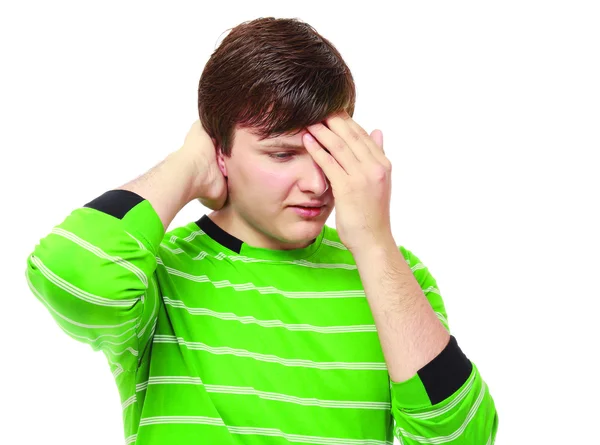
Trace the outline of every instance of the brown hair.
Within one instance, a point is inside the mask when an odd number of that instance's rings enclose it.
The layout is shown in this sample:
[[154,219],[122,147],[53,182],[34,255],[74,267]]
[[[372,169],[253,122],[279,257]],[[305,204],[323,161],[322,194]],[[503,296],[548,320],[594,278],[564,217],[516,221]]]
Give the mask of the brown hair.
[[198,108],[200,120],[209,135],[216,140],[216,146],[227,156],[231,156],[235,126],[249,129],[262,140],[284,134],[296,134],[309,125],[320,122],[333,113],[344,110],[353,115],[356,96],[354,81],[350,71],[337,49],[311,26],[297,19],[267,17],[245,22],[233,28],[213,53],[205,66],[199,82],[198,95]]

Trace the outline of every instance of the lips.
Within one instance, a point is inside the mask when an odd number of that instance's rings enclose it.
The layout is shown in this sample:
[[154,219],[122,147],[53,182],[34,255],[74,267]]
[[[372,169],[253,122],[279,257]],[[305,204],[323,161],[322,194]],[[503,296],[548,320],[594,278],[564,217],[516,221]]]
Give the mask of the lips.
[[307,218],[313,218],[318,216],[322,214],[324,206],[318,207],[291,206],[289,207],[295,212],[302,217]]
[[312,208],[319,208],[324,206],[326,204],[320,203],[301,203],[303,204],[293,205],[291,206],[293,207]]

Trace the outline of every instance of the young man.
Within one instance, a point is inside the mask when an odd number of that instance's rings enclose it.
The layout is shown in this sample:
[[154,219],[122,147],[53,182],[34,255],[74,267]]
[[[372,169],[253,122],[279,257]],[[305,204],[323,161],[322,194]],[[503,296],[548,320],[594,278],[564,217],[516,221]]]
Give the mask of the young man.
[[[227,36],[206,65],[199,85],[199,114],[182,147],[145,175],[106,193],[74,211],[35,247],[28,259],[27,279],[31,289],[67,334],[105,353],[121,394],[126,444],[391,444],[395,435],[403,443],[489,444],[494,442],[498,421],[493,399],[475,365],[463,354],[449,330],[445,308],[433,276],[412,252],[395,244],[390,227],[391,166],[384,153],[381,131],[368,135],[352,118],[355,96],[353,78],[337,50],[311,27],[296,20],[265,18],[239,25]],[[165,233],[177,212],[195,198],[214,211],[196,221]],[[336,230],[324,224],[336,204]]]

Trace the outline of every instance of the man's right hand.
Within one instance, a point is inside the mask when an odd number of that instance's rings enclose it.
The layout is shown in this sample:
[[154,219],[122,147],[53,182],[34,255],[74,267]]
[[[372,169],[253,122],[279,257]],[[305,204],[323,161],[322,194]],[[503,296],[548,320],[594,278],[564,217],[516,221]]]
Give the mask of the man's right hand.
[[186,136],[184,143],[179,151],[190,160],[194,164],[196,173],[195,178],[192,199],[198,199],[204,206],[213,210],[217,210],[223,207],[227,199],[228,194],[227,181],[220,169],[217,162],[217,152],[215,143],[204,129],[200,121],[196,120],[192,125]]
[[166,231],[176,215],[185,205],[196,198],[205,206],[214,210],[222,208],[226,202],[228,193],[227,182],[218,166],[215,145],[202,126],[199,120],[191,126],[182,147],[172,152],[160,163],[144,174],[116,189],[128,190],[149,201],[163,223]]

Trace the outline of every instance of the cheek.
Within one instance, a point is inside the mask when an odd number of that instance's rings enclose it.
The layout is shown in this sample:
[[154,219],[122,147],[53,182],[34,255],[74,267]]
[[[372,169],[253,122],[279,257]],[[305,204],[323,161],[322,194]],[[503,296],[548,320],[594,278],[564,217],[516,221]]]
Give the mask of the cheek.
[[284,175],[280,173],[275,173],[271,172],[264,175],[264,185],[274,192],[279,191],[286,191],[289,185],[289,179]]
[[297,177],[297,169],[295,165],[284,163],[265,162],[250,158],[240,159],[228,166],[228,170],[230,173],[229,185],[230,191],[237,199],[253,201],[263,201],[267,200],[275,203],[286,199],[294,185]]
[[289,189],[294,183],[292,174],[284,168],[279,168],[275,169],[269,168],[258,168],[250,174],[248,179],[251,184],[256,184],[258,188],[271,195],[286,194],[288,193]]

